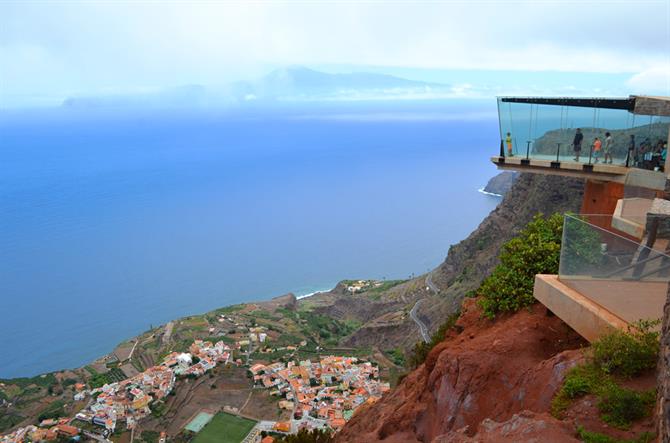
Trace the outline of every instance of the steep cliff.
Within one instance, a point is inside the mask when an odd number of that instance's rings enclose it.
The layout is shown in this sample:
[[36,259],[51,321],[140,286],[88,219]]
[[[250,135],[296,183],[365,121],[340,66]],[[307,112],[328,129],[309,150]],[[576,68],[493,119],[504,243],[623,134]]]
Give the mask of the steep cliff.
[[426,317],[429,328],[433,332],[443,321],[446,316],[457,309],[466,293],[477,288],[483,279],[491,272],[498,262],[498,254],[501,246],[518,233],[520,229],[527,225],[537,213],[551,214],[557,212],[578,212],[582,201],[584,186],[584,180],[539,174],[521,174],[498,207],[464,240],[451,247],[444,262],[432,272],[432,281],[440,290],[438,297],[432,297],[421,305],[420,314]]
[[325,313],[338,318],[344,314],[355,317],[364,324],[343,344],[354,346],[375,346],[385,349],[401,346],[408,349],[421,339],[418,326],[408,313],[417,301],[422,300],[415,313],[417,318],[423,322],[431,333],[440,326],[448,315],[458,310],[463,297],[469,292],[477,288],[485,276],[489,274],[498,262],[497,258],[501,245],[513,237],[539,212],[547,214],[570,211],[578,212],[582,201],[584,182],[577,179],[539,174],[521,174],[501,202],[466,239],[451,247],[444,262],[430,273],[404,283],[381,295],[375,304],[366,301],[344,300],[339,296],[323,309]]
[[[450,441],[445,435],[460,430],[461,441],[467,441],[487,418],[489,424],[478,431],[493,432],[498,428],[489,421],[505,421],[514,419],[513,415],[528,411],[540,414],[548,412],[555,392],[559,389],[566,371],[584,359],[580,348],[586,343],[557,317],[549,317],[540,305],[500,318],[494,322],[482,318],[474,299],[466,299],[463,305],[463,313],[456,326],[442,343],[432,350],[424,364],[409,374],[395,390],[377,403],[357,413],[337,437],[336,442],[413,442]],[[563,426],[557,425],[556,432],[562,432]],[[527,426],[534,427],[526,419]],[[547,423],[552,420],[545,417]]]

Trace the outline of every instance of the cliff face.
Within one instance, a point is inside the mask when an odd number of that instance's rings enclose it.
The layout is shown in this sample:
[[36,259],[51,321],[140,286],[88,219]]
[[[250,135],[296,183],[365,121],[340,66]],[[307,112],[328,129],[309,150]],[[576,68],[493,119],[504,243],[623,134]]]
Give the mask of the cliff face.
[[479,430],[482,435],[488,434],[491,442],[505,430],[491,421],[497,422],[511,420],[530,429],[551,428],[559,434],[564,426],[543,415],[544,426],[529,419],[528,414],[549,412],[551,400],[559,387],[567,370],[584,359],[579,348],[584,345],[583,340],[557,317],[549,317],[541,306],[503,317],[494,322],[482,318],[474,299],[466,299],[463,305],[463,313],[454,331],[450,332],[446,339],[432,350],[424,364],[409,374],[395,390],[375,404],[359,411],[336,438],[336,442],[436,442],[457,440],[466,441]]
[[519,173],[515,171],[503,171],[489,180],[483,191],[489,193],[496,194],[502,196],[506,195],[509,191],[518,177]]
[[421,305],[419,314],[424,316],[431,332],[435,331],[448,315],[458,309],[461,301],[468,291],[476,289],[498,263],[498,256],[501,246],[517,234],[538,212],[548,215],[557,212],[579,212],[584,190],[584,180],[540,174],[521,174],[499,205],[466,239],[451,247],[444,262],[432,272],[432,281],[440,290],[440,295],[431,298]]
[[[428,328],[430,333],[434,332],[450,314],[458,310],[461,302],[466,293],[477,288],[481,282],[495,267],[501,245],[510,239],[539,212],[547,214],[570,211],[578,212],[582,201],[584,181],[576,179],[538,174],[521,174],[515,180],[513,185],[501,202],[466,239],[450,248],[445,261],[428,275],[422,276],[395,287],[383,294],[373,303],[361,297],[357,300],[349,296],[328,294],[329,305],[321,308],[323,313],[339,318],[352,317],[364,324],[342,344],[350,346],[377,347],[384,350],[400,346],[408,349],[421,339],[417,325],[407,314],[419,298],[423,300],[417,311],[417,316]],[[429,287],[428,278],[433,287]]]

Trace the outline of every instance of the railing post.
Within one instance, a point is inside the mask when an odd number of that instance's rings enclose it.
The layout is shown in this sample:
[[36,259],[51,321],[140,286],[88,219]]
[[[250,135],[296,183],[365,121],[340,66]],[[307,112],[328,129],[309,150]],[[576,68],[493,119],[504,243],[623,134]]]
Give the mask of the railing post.
[[527,146],[526,155],[525,159],[521,159],[521,165],[524,165],[529,166],[530,164],[529,154],[530,144],[533,142],[531,141],[527,141]]
[[588,164],[591,164],[592,162],[593,146],[594,148],[593,142],[590,147],[589,158]]
[[551,167],[555,169],[561,168],[560,167],[560,157],[559,159],[560,153],[560,147],[561,143],[557,143],[556,160],[551,162]]

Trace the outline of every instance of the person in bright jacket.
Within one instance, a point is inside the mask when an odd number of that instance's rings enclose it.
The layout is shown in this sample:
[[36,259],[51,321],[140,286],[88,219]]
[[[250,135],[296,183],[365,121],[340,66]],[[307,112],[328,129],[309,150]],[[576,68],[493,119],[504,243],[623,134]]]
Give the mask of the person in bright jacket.
[[602,144],[602,143],[598,137],[597,136],[594,140],[593,145],[593,154],[595,159],[595,163],[598,163],[601,154]]
[[507,148],[508,152],[508,156],[513,156],[512,141],[511,133],[509,132],[507,132],[505,141],[506,141]]

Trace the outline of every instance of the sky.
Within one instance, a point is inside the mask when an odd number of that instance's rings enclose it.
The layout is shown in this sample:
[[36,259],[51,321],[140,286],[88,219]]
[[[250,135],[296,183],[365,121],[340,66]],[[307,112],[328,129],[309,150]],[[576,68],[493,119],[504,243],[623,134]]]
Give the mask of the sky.
[[0,0],[0,105],[8,107],[57,103],[70,96],[133,93],[188,84],[219,85],[236,80],[256,78],[275,68],[290,65],[302,65],[338,72],[362,70],[400,74],[410,78],[455,83],[472,96],[531,87],[607,95],[632,93],[670,94],[670,0],[586,1],[373,1],[60,1]]

